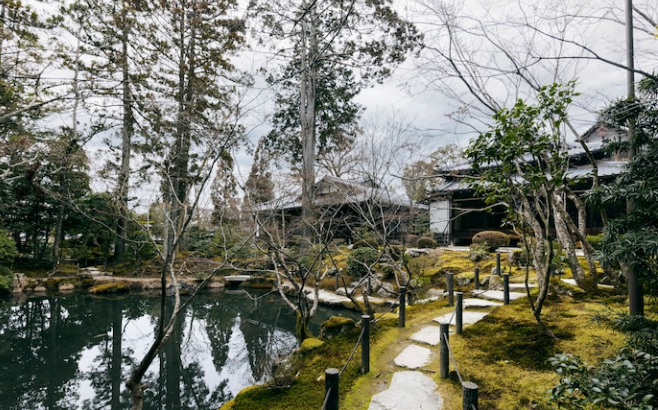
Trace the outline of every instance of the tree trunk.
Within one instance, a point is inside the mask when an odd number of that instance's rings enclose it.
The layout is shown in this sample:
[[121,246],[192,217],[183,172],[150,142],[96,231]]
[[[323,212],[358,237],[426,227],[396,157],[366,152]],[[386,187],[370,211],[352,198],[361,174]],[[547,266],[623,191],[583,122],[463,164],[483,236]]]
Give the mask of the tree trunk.
[[122,73],[122,95],[123,117],[121,154],[121,163],[117,182],[119,206],[119,214],[115,244],[115,262],[123,262],[125,258],[125,249],[127,237],[127,224],[129,216],[128,207],[128,198],[130,178],[130,170],[131,148],[134,120],[132,110],[132,105],[131,82],[129,68],[129,45],[130,29],[127,16],[127,5],[124,4],[121,15],[121,37],[122,49],[120,62]]
[[300,21],[303,33],[301,52],[301,58],[302,64],[300,76],[300,106],[302,157],[302,213],[303,247],[307,248],[313,241],[314,196],[313,187],[315,180],[316,123],[316,94],[318,46],[317,31],[317,3],[308,4],[305,0],[302,7],[306,14]]

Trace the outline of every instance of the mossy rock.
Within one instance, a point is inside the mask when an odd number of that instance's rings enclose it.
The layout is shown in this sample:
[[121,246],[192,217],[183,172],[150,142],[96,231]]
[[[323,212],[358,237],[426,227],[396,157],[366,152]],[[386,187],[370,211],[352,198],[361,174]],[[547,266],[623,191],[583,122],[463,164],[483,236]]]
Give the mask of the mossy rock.
[[320,337],[324,339],[329,339],[335,336],[349,332],[356,328],[356,324],[353,319],[337,316],[333,316],[326,321],[321,324],[320,331]]
[[98,294],[119,293],[125,293],[129,292],[129,286],[122,282],[110,282],[107,283],[96,285],[89,288],[88,291],[91,294]]
[[303,353],[313,350],[323,345],[325,343],[321,340],[316,338],[306,338],[302,343],[300,347],[300,351]]

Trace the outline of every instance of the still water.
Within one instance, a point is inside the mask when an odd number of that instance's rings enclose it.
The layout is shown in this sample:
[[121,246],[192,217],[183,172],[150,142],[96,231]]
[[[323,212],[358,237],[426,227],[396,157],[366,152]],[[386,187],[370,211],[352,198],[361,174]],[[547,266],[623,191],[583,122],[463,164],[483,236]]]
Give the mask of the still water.
[[[129,373],[150,346],[159,312],[159,298],[136,294],[113,298],[97,298],[79,294],[0,300],[0,410],[73,409],[129,409],[131,397],[123,384]],[[178,324],[170,341],[150,368],[144,380],[151,385],[145,391],[145,410],[184,409],[212,410],[229,400],[242,388],[267,380],[273,360],[289,353],[297,346],[294,315],[278,296],[273,294],[258,298],[243,291],[226,291],[198,296]],[[315,333],[319,324],[334,314],[358,318],[358,313],[342,310],[320,309],[313,322]]]

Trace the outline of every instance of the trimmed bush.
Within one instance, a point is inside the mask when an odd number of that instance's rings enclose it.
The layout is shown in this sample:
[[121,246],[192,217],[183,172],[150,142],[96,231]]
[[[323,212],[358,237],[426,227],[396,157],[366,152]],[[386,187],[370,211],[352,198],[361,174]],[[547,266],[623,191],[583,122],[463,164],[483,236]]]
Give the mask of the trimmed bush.
[[408,235],[404,235],[403,242],[403,243],[407,245],[416,244],[419,238],[419,236],[414,234],[406,234]]
[[597,235],[588,235],[587,234],[586,239],[595,250],[601,250],[601,246],[603,239],[603,234],[599,234]]
[[492,252],[501,247],[509,246],[510,242],[509,236],[504,233],[496,231],[482,231],[473,236],[472,241],[473,244],[481,244],[486,243],[490,252]]
[[349,276],[361,277],[368,274],[368,268],[376,263],[379,258],[379,252],[375,249],[369,247],[353,249],[347,259],[347,272]]
[[426,249],[432,249],[437,247],[437,241],[430,237],[423,236],[418,239],[416,244],[417,248]]
[[377,249],[379,245],[378,241],[377,240],[372,238],[367,238],[369,239],[361,239],[357,241],[352,245],[352,249],[367,248]]

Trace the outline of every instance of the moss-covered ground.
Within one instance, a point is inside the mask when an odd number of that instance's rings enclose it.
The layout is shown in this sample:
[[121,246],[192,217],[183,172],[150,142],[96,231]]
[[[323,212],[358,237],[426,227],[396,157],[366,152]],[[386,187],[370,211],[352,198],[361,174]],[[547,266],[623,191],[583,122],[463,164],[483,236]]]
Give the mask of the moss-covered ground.
[[[462,336],[452,335],[450,341],[451,349],[458,367],[458,373],[452,363],[450,379],[439,379],[436,347],[435,361],[428,366],[428,373],[437,383],[444,402],[443,410],[459,410],[462,405],[460,378],[478,384],[480,408],[493,410],[552,409],[548,392],[559,379],[546,360],[558,352],[570,352],[591,363],[614,355],[624,342],[624,336],[593,321],[593,315],[608,309],[625,311],[625,298],[606,290],[594,295],[587,295],[570,286],[554,281],[551,294],[542,315],[544,321],[558,338],[554,339],[541,332],[531,312],[527,299],[522,298],[506,306],[497,307],[484,320],[465,328]],[[372,331],[370,373],[360,376],[360,349],[340,377],[341,410],[366,410],[374,394],[386,389],[394,371],[393,359],[405,347],[410,336],[438,316],[451,311],[446,300],[408,307],[406,328],[398,328],[396,319],[381,320]],[[289,388],[275,389],[264,387],[251,388],[238,395],[236,399],[225,406],[223,410],[294,409],[320,409],[324,396],[324,369],[332,367],[341,368],[351,353],[359,335],[358,328],[355,332],[334,338],[317,348],[297,357],[299,368],[298,378]],[[647,299],[647,312],[650,317],[658,318],[658,305]]]

